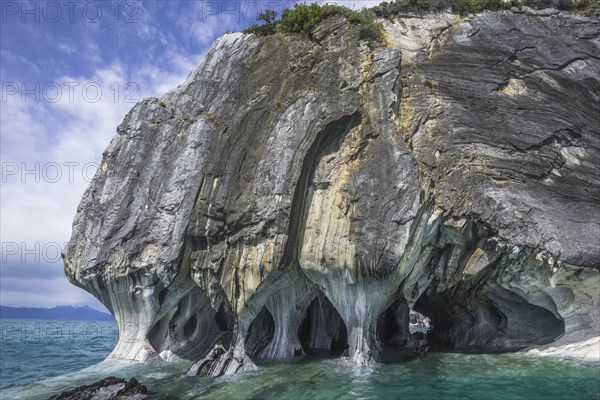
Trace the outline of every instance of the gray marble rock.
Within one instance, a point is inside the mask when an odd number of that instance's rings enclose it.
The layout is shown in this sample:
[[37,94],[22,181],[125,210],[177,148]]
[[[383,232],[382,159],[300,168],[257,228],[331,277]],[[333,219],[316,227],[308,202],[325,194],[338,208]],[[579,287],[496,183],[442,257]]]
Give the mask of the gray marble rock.
[[258,36],[236,33],[220,37],[186,82],[160,99],[144,99],[124,119],[77,211],[71,240],[63,254],[68,278],[100,299],[117,318],[121,338],[109,358],[145,362],[182,359],[201,360],[190,374],[220,375],[254,368],[253,358],[287,358],[327,349],[351,364],[366,365],[376,362],[382,351],[414,351],[415,343],[408,330],[410,308],[430,317],[434,328],[427,339],[428,347],[506,351],[549,344],[566,345],[599,337],[600,197],[599,189],[600,141],[600,21],[567,13],[486,12],[466,19],[449,13],[383,20],[387,45],[369,47],[343,18],[332,18],[314,29],[315,42],[291,35]]
[[49,400],[109,400],[113,399],[126,400],[144,400],[149,398],[146,386],[140,384],[135,377],[127,381],[121,378],[117,378],[112,375],[99,381],[89,385],[84,385],[61,393],[50,397]]

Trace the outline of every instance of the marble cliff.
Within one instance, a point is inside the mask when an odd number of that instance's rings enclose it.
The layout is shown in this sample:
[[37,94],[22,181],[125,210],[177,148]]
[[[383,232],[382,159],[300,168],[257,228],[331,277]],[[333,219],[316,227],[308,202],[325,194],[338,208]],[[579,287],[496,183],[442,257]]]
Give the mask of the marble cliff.
[[77,210],[71,239],[63,255],[68,279],[96,296],[117,317],[121,338],[109,358],[142,362],[184,359],[199,361],[190,373],[214,375],[252,369],[257,359],[287,359],[315,351],[330,351],[350,364],[370,365],[387,352],[409,351],[416,345],[407,327],[411,308],[431,318],[430,346],[441,349],[495,351],[566,349],[582,357],[598,357],[600,268],[600,23],[598,19],[563,12],[513,10],[466,17],[446,13],[384,20],[385,45],[369,46],[343,17],[329,18],[314,29],[314,40],[280,34],[264,37],[234,32],[219,39],[184,83],[159,99],[150,97],[135,105],[122,122]]

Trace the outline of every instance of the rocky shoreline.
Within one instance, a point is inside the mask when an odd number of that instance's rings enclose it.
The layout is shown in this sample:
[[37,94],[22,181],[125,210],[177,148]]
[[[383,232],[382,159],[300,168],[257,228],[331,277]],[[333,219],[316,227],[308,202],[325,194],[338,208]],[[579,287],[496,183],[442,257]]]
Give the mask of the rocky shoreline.
[[49,400],[107,400],[111,399],[130,400],[143,400],[148,398],[146,386],[140,384],[135,377],[127,381],[121,378],[117,378],[112,375],[99,381],[89,385],[84,385],[71,390],[65,391],[60,394],[50,397]]
[[550,345],[529,350],[524,354],[540,357],[563,357],[589,361],[600,362],[600,336],[583,341],[561,346],[554,346]]

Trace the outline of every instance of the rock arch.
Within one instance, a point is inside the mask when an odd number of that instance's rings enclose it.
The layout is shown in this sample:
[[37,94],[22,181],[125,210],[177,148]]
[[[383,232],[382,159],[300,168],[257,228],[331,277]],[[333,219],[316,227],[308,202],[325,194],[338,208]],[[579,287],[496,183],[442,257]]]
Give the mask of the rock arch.
[[407,302],[401,297],[396,300],[380,314],[377,323],[377,337],[380,342],[389,348],[398,349],[404,347],[409,346],[411,341],[411,337],[409,329],[409,315],[410,311]]
[[227,304],[223,301],[215,309],[210,300],[200,288],[196,286],[183,296],[174,308],[168,311],[164,317],[154,324],[148,335],[150,343],[163,359],[170,360],[174,355],[183,359],[196,360],[204,356],[209,349],[216,344],[220,344],[226,347],[230,345],[233,327],[233,315]]
[[316,351],[327,351],[341,354],[347,346],[348,336],[345,324],[339,313],[323,293],[319,291],[307,308],[302,322],[298,330],[298,336],[304,351],[308,353]]
[[273,339],[275,335],[275,322],[273,316],[266,306],[263,306],[260,312],[256,316],[250,324],[245,340],[245,346],[246,354],[253,359],[259,358],[262,351]]

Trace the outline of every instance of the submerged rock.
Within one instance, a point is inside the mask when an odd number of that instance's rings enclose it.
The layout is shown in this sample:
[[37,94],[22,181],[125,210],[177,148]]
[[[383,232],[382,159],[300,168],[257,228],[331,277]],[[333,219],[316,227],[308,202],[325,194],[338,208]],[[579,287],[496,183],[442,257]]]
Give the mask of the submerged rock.
[[227,350],[221,344],[217,344],[212,348],[204,358],[193,365],[187,373],[188,376],[194,376],[198,375],[205,376],[218,376],[227,374],[231,374],[242,371],[256,370],[256,367],[249,357],[246,356],[242,359],[233,358],[229,356]]
[[429,351],[429,345],[428,341],[427,336],[425,333],[421,332],[416,332],[412,334],[415,345],[414,354],[417,356],[421,355]]
[[50,400],[107,400],[111,399],[132,400],[141,400],[148,399],[146,387],[138,382],[136,378],[131,378],[129,381],[111,376],[90,385],[86,385],[70,390],[61,393],[61,394],[50,397]]
[[109,358],[142,362],[183,359],[201,360],[190,373],[217,375],[253,368],[257,358],[286,359],[315,351],[346,355],[349,363],[368,366],[377,360],[384,344],[415,348],[408,328],[411,308],[432,319],[426,346],[491,351],[523,349],[551,343],[558,347],[599,337],[600,236],[600,130],[598,126],[600,82],[600,24],[594,19],[560,12],[544,15],[510,12],[489,12],[466,18],[444,13],[383,21],[387,45],[372,48],[359,39],[359,32],[340,17],[316,27],[316,42],[289,35],[264,37],[235,33],[220,37],[186,82],[160,99],[144,99],[126,115],[79,207],[64,258],[68,279],[97,296],[116,317],[121,338]]

